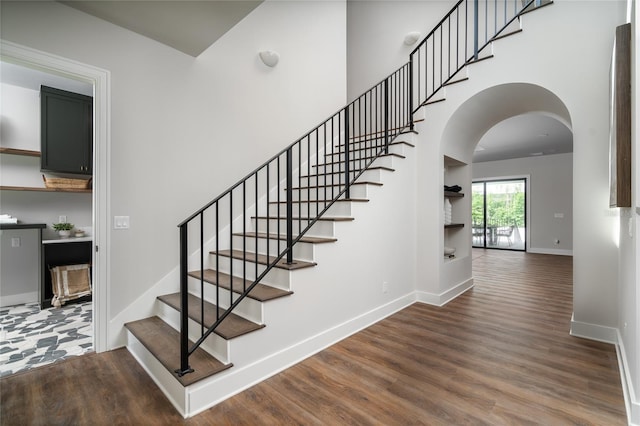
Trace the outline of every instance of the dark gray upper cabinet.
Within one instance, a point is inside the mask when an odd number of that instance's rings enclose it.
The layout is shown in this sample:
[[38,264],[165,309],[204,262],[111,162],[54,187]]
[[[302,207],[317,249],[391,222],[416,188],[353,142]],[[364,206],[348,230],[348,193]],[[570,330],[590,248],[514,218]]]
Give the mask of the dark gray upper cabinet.
[[41,85],[41,170],[46,171],[92,175],[93,155],[93,98],[91,97],[49,87]]

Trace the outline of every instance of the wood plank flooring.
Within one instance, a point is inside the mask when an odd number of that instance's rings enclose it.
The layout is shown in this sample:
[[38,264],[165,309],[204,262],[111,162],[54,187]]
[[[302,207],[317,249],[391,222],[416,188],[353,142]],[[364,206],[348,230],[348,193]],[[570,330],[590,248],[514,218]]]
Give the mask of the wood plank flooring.
[[125,349],[85,356],[0,380],[1,425],[110,424],[171,425],[344,424],[513,425],[530,424],[553,425],[625,425],[626,417],[614,346],[568,336],[572,305],[572,259],[568,257],[530,254],[519,252],[474,250],[475,287],[444,307],[415,304],[195,417],[183,420]]

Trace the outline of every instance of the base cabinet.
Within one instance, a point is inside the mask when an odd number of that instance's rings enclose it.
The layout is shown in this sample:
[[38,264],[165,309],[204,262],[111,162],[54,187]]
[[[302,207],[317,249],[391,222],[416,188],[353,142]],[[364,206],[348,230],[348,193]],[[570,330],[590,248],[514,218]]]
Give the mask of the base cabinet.
[[[43,266],[44,276],[42,281],[41,298],[41,308],[43,309],[51,307],[51,300],[53,296],[52,285],[52,281],[50,269],[57,266],[88,263],[91,264],[92,260],[92,241],[77,241],[69,240],[68,242],[60,240],[43,241]],[[87,301],[91,300],[91,296],[86,296],[66,303],[73,303]]]

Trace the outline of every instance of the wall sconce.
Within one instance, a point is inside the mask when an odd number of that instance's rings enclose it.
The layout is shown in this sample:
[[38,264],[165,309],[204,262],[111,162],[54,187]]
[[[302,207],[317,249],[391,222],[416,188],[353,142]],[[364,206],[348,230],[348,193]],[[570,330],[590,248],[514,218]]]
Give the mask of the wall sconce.
[[273,51],[260,51],[259,55],[262,61],[266,66],[270,67],[274,67],[278,64],[279,60],[279,55],[277,52]]
[[420,32],[414,31],[416,32],[411,32],[406,35],[404,39],[404,44],[408,46],[415,44],[418,40],[420,38],[421,34]]

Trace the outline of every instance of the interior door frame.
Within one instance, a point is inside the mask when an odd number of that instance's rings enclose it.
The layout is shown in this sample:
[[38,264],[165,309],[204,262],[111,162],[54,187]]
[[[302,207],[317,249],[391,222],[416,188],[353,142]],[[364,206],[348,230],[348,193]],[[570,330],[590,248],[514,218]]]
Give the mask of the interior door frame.
[[[483,177],[472,178],[472,184],[480,182],[495,182],[519,180],[525,180],[525,241],[524,252],[530,252],[530,237],[531,233],[530,224],[530,208],[531,204],[530,199],[530,193],[531,175],[513,175],[509,176]],[[484,215],[486,220],[486,204],[484,207]],[[486,248],[486,238],[484,239],[485,243],[483,248]],[[472,247],[481,248],[477,246],[474,246],[472,241]],[[473,192],[471,190],[471,196],[473,196]]]
[[93,298],[93,307],[94,349],[96,353],[108,350],[108,312],[110,296],[109,283],[110,259],[108,255],[110,244],[109,222],[110,212],[110,196],[108,174],[110,159],[110,72],[106,70],[0,39],[0,58],[4,61],[92,84],[94,89],[93,166],[93,191],[92,195],[93,211],[93,240],[94,246],[92,272]]

